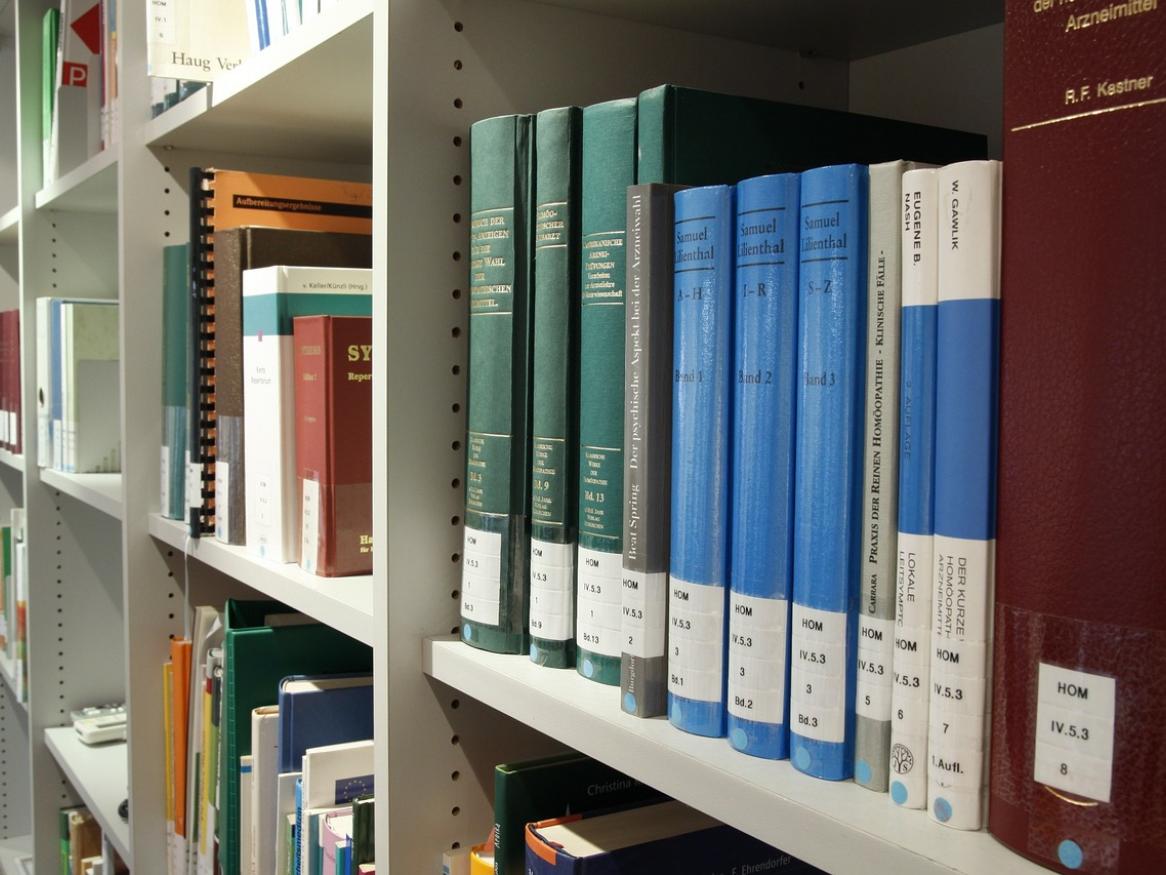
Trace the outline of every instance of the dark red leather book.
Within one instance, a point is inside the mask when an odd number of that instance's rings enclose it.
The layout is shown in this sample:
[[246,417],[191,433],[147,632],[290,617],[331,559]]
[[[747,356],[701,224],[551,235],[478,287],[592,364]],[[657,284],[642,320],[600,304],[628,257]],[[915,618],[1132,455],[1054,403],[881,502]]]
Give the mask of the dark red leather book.
[[364,574],[372,572],[372,404],[371,317],[311,316],[295,318],[293,330],[295,381],[296,457],[301,499],[301,565],[306,571],[325,576]]
[[11,310],[0,311],[0,416],[4,417],[0,433],[4,436],[0,442],[0,446],[7,450],[12,450],[12,445],[10,432],[11,428],[13,406],[10,400],[10,392],[12,384],[12,359],[10,321]]
[[22,439],[23,415],[22,407],[21,358],[20,310],[13,310],[11,318],[12,322],[12,341],[10,351],[10,355],[12,374],[11,380],[12,392],[11,403],[14,414],[11,418],[12,428],[10,435],[10,443],[14,454],[22,454],[23,450]]
[[1129,874],[1160,871],[1166,856],[1166,420],[1166,7],[1144,0],[1128,2],[1008,0],[1005,24],[1002,346],[998,542],[989,828],[1003,843],[1056,871]]

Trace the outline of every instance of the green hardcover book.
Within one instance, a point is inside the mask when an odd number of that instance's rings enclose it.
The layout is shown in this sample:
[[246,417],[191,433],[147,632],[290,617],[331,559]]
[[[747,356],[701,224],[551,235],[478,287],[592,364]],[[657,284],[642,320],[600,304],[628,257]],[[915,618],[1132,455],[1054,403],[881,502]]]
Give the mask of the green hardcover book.
[[303,624],[300,616],[278,602],[228,600],[224,612],[225,623],[221,737],[218,748],[220,762],[218,772],[220,782],[217,825],[219,837],[219,858],[222,875],[240,875],[240,796],[238,764],[240,756],[251,755],[250,718],[252,709],[278,703],[278,683],[285,677],[297,674],[329,674],[367,672],[372,669],[372,653],[369,647],[327,626],[314,623]]
[[530,223],[533,117],[515,114],[483,120],[471,126],[471,172],[469,367],[466,498],[461,605],[464,641],[494,652],[519,653],[526,651],[529,604],[530,473],[531,349],[533,337],[529,296],[530,252]]
[[621,678],[620,613],[622,579],[624,391],[626,189],[636,182],[636,99],[610,101],[588,107],[583,112],[580,341],[577,620],[577,669],[584,677],[615,686]]
[[82,809],[79,807],[60,808],[58,818],[59,846],[59,867],[60,875],[71,875],[70,839],[69,828],[70,814]]
[[579,107],[565,107],[539,112],[536,123],[536,152],[533,289],[534,331],[531,491],[530,615],[531,659],[541,665],[565,669],[575,664],[574,618],[577,493],[578,407],[579,232],[582,112]]
[[353,803],[352,866],[353,871],[361,864],[375,862],[375,797],[369,796],[355,799]]
[[60,8],[53,8],[46,11],[42,19],[41,104],[42,168],[46,171],[50,164],[50,147],[52,132],[53,109],[56,86],[56,75],[60,12]]
[[494,875],[523,875],[525,854],[524,828],[526,823],[572,814],[658,802],[666,798],[658,791],[617,771],[598,761],[576,753],[542,759],[496,766],[494,792]]
[[637,182],[695,185],[730,184],[760,174],[795,171],[836,163],[873,163],[908,158],[939,165],[986,156],[986,139],[983,135],[826,109],[761,100],[663,84],[640,93],[638,104],[638,148]]
[[165,517],[181,520],[185,518],[185,492],[187,411],[187,364],[189,360],[187,320],[189,315],[189,246],[185,244],[163,247],[163,425],[161,469],[161,512]]

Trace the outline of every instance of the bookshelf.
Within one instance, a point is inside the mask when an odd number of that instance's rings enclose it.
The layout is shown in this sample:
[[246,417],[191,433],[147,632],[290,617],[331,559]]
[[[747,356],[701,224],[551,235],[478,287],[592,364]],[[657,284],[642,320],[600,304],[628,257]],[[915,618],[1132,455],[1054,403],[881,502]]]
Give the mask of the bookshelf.
[[41,482],[81,503],[119,520],[122,518],[121,474],[72,474],[46,468],[41,471]]
[[[0,453],[0,511],[25,506],[30,534],[30,703],[27,710],[0,693],[0,793],[33,802],[0,810],[0,867],[14,841],[26,841],[40,859],[55,859],[58,807],[83,799],[136,873],[165,872],[160,670],[172,634],[182,634],[187,607],[231,597],[273,597],[373,647],[376,680],[378,863],[391,873],[435,872],[442,849],[481,841],[491,824],[492,764],[570,746],[590,753],[830,872],[981,873],[1037,871],[984,834],[955,834],[858,787],[811,782],[782,763],[761,763],[654,721],[638,722],[619,714],[612,692],[565,672],[537,671],[526,659],[477,653],[454,640],[460,570],[467,304],[464,254],[468,211],[468,126],[487,115],[622,97],[663,81],[982,130],[999,149],[1003,5],[997,0],[939,4],[908,0],[889,16],[878,7],[846,0],[727,3],[703,0],[349,0],[157,118],[149,118],[145,52],[147,0],[119,1],[120,142],[48,186],[40,185],[40,18],[55,0],[12,0],[0,14],[0,304],[23,307],[24,457]],[[209,538],[190,541],[181,523],[159,517],[161,248],[187,239],[187,169],[195,164],[372,180],[374,187],[374,539],[377,562],[372,576],[327,580],[263,562]],[[53,289],[120,300],[122,475],[66,475],[36,466],[34,301]],[[129,744],[87,749],[66,725],[69,708],[117,698],[130,702]],[[4,140],[6,113],[19,113],[18,143]],[[121,822],[115,806],[129,793],[132,820]]]
[[117,209],[117,153],[112,150],[104,150],[38,191],[35,196],[36,210],[60,210],[78,213],[115,213]]
[[0,449],[0,464],[13,471],[20,472],[24,472],[24,455],[12,453],[11,451],[4,449]]
[[30,875],[31,868],[25,868],[25,862],[31,859],[32,846],[30,836],[26,835],[0,841],[0,875]]
[[126,795],[126,780],[128,764],[128,750],[126,742],[114,742],[93,746],[84,745],[71,726],[45,729],[45,744],[55,761],[100,825],[103,832],[123,859],[132,867],[133,863],[128,824],[118,815],[118,807]]
[[263,595],[280,601],[371,646],[376,638],[373,619],[372,575],[337,578],[325,578],[303,572],[297,566],[270,563],[249,555],[245,548],[224,544],[212,538],[188,539],[186,526],[181,522],[151,513],[148,530],[153,537],[203,564],[247,585]]
[[20,217],[20,210],[17,205],[0,214],[0,245],[15,245],[18,240]]

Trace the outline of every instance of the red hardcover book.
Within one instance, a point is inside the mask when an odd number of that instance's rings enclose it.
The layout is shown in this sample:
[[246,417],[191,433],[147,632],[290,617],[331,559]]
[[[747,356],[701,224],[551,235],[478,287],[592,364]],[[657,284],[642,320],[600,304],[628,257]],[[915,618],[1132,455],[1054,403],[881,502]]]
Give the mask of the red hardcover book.
[[296,460],[301,496],[302,545],[300,565],[307,571],[325,576],[364,574],[372,572],[372,404],[371,317],[308,316],[295,318],[293,327],[295,380]]
[[0,311],[0,381],[0,414],[3,418],[0,428],[0,434],[3,438],[0,442],[0,446],[7,450],[13,450],[11,429],[13,406],[11,402],[12,374],[11,318],[12,310]]
[[993,709],[989,828],[1003,843],[1056,871],[1129,874],[1159,871],[1166,856],[1166,694],[1166,273],[1166,8],[1148,0],[1114,3],[1097,0],[1009,0],[1006,11],[1001,416]]
[[10,443],[12,450],[15,454],[21,454],[23,450],[22,441],[22,426],[23,422],[22,405],[20,314],[20,310],[13,310],[11,316],[12,326],[12,339],[9,353],[12,374],[11,381],[10,404],[14,414],[10,419],[11,424]]

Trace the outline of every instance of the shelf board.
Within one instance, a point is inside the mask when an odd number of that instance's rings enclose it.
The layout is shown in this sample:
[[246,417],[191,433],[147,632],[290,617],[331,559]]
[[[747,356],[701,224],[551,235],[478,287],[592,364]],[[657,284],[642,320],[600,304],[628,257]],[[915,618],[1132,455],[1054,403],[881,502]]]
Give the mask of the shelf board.
[[17,687],[15,677],[15,669],[14,665],[3,650],[0,650],[0,677],[8,687],[11,693],[13,702],[16,703],[23,714],[27,716],[28,710],[28,705],[26,701],[21,701],[17,698],[16,693]]
[[372,158],[372,0],[350,0],[277,42],[148,123],[145,136],[148,145],[369,164]]
[[45,729],[44,739],[47,747],[73,787],[86,805],[117,852],[132,870],[131,848],[128,823],[118,815],[118,806],[127,797],[128,777],[127,745],[124,741],[89,747],[81,741],[72,726]]
[[252,588],[372,647],[374,640],[373,605],[373,580],[371,575],[327,578],[306,573],[296,565],[271,563],[253,556],[243,547],[227,545],[211,537],[188,539],[186,524],[152,513],[149,518],[149,531],[155,538]]
[[618,688],[589,682],[574,671],[539,668],[523,655],[500,655],[477,650],[450,636],[424,641],[424,670],[430,676],[555,739],[828,872],[853,872],[858,859],[865,871],[918,875],[1007,873],[1026,875],[1046,872],[1001,845],[988,832],[961,832],[933,823],[925,812],[895,808],[886,794],[873,793],[852,782],[829,782],[802,775],[787,762],[751,758],[732,749],[726,740],[700,737],[677,730],[665,719],[639,719],[621,712]]
[[771,0],[737,0],[731,4],[713,0],[539,0],[551,4],[633,21],[724,37],[801,52],[808,56],[852,60],[1003,22],[1003,0],[965,0],[959,3],[932,3],[927,0],[901,0],[890,15],[883,5],[862,0],[802,0],[778,3]]
[[36,193],[35,204],[37,210],[48,209],[87,213],[115,213],[117,209],[117,151],[106,148]]
[[40,468],[40,478],[43,483],[64,493],[118,520],[122,519],[122,475],[118,473],[90,474],[71,474],[48,468]]
[[21,213],[19,205],[16,205],[4,212],[0,213],[0,245],[9,244],[16,244],[18,240]]
[[33,852],[32,840],[30,835],[16,837],[10,837],[0,841],[0,875],[23,875],[27,871],[32,871],[23,865],[23,861],[31,859]]
[[25,469],[25,458],[23,454],[15,454],[6,449],[0,448],[0,463],[22,473]]

